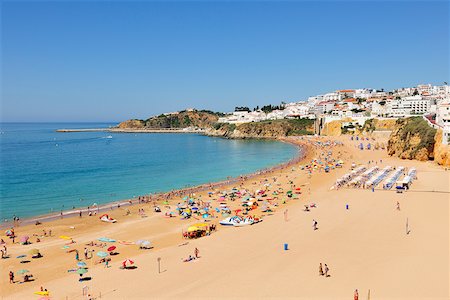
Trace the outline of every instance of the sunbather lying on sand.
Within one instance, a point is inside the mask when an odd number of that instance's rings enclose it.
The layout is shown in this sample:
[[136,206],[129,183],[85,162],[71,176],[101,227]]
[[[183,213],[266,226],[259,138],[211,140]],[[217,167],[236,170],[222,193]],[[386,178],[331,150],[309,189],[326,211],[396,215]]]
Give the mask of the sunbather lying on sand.
[[196,259],[194,256],[190,255],[189,256],[189,257],[185,259],[183,259],[183,262],[188,262]]

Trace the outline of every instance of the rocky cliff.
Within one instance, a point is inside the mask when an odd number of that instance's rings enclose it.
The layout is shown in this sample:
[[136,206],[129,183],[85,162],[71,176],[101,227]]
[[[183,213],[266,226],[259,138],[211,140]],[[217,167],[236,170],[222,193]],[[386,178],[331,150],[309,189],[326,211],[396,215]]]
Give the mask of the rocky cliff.
[[421,117],[409,117],[411,118],[399,119],[397,120],[393,131],[390,136],[387,149],[389,155],[393,155],[405,159],[415,159],[423,161],[434,159],[434,152],[436,129],[430,127],[426,121]]
[[273,138],[297,135],[306,135],[313,134],[314,130],[313,131],[314,120],[306,119],[299,119],[297,120],[280,120],[257,122],[238,124],[239,125],[231,124],[216,124],[213,129],[208,130],[207,134],[213,136],[217,136],[229,138]]
[[321,132],[321,135],[332,136],[340,136],[342,133],[342,121],[340,120],[335,120],[325,123],[324,125]]
[[[343,134],[366,135],[370,135],[374,132],[381,131],[388,131],[393,130],[395,125],[396,119],[368,119],[363,126],[358,125],[354,119],[350,118],[343,118],[345,119],[331,121],[324,124],[321,134],[328,136],[339,136]],[[351,126],[352,131],[348,128],[343,128],[343,123],[350,123],[351,121],[355,125]]]
[[134,119],[125,121],[119,124],[117,128],[126,129],[144,129],[149,128],[153,129],[176,128],[185,128],[189,127],[206,128],[210,128],[216,123],[218,119],[222,114],[204,110],[200,111],[195,110],[189,111],[183,111],[171,114],[164,114],[157,116],[153,116],[146,120],[138,120]]
[[438,129],[435,136],[434,157],[435,161],[437,164],[445,166],[450,166],[450,145],[446,145],[442,144],[443,133],[441,129]]

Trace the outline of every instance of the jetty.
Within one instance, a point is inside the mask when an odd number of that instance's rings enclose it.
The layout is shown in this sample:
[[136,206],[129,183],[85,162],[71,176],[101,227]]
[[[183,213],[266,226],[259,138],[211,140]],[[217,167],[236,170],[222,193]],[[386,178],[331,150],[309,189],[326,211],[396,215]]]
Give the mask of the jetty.
[[101,132],[122,133],[202,133],[206,132],[202,129],[180,128],[147,128],[143,129],[125,128],[87,128],[85,129],[57,129],[56,132],[63,132],[61,133],[68,132]]

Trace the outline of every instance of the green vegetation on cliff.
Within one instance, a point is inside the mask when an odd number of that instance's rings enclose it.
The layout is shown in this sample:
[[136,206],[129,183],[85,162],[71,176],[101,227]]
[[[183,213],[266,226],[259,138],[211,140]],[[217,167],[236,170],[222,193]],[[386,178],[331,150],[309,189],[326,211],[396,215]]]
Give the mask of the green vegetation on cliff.
[[221,136],[231,138],[271,138],[300,135],[310,135],[314,133],[313,128],[314,120],[306,119],[285,119],[281,120],[267,120],[267,121],[238,124],[237,125],[224,123],[217,123],[214,127],[214,131],[210,132],[211,135]]
[[121,128],[125,128],[142,129],[149,128],[153,129],[176,128],[196,127],[201,128],[212,128],[217,121],[220,116],[223,116],[223,114],[206,110],[201,110],[199,111],[195,110],[189,111],[181,111],[176,113],[170,114],[162,114],[158,116],[154,116],[149,118],[145,120],[130,120],[120,123],[118,127]]
[[434,150],[436,130],[428,125],[428,123],[421,117],[409,117],[411,118],[399,119],[396,122],[395,127],[389,139],[388,146],[388,154],[397,156],[401,158],[408,159],[428,160],[434,158]]

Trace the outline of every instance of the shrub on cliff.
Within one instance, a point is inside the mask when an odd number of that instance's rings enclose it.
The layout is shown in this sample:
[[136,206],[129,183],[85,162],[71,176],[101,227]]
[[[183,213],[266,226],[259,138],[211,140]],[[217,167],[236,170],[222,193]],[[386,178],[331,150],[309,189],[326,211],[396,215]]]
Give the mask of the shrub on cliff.
[[413,159],[426,160],[434,158],[434,149],[436,129],[430,127],[426,121],[421,117],[409,117],[411,118],[398,119],[395,125],[395,127],[389,139],[388,146],[388,154],[397,156],[404,159]]

